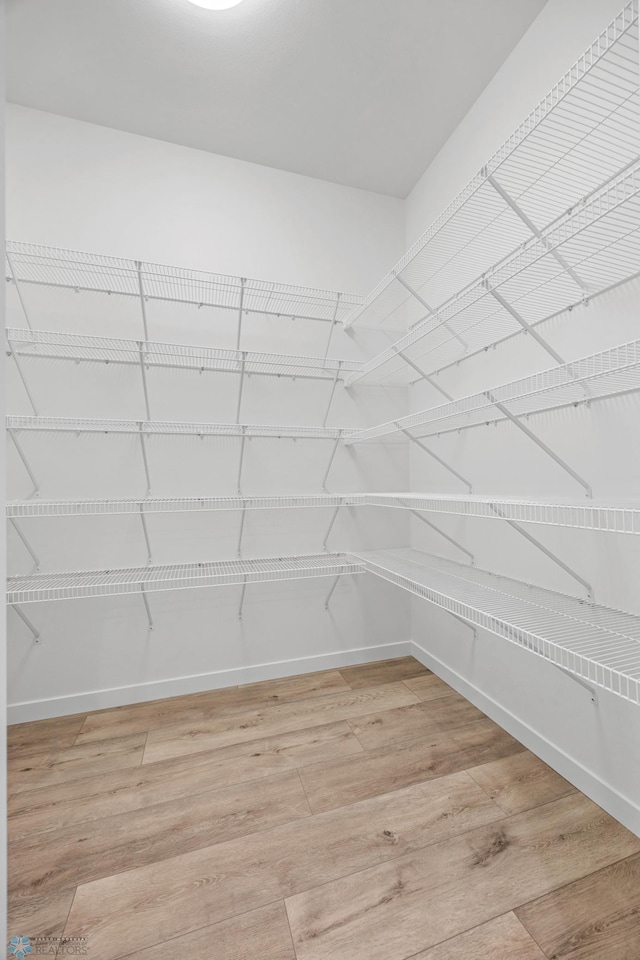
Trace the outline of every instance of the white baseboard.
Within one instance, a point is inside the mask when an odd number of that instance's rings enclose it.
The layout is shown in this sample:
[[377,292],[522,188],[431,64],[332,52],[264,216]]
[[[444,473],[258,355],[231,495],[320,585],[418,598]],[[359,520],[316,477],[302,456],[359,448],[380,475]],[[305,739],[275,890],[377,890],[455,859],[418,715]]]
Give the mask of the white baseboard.
[[640,836],[640,807],[614,789],[535,730],[437,658],[413,641],[411,653],[419,662],[430,669],[556,771],[636,835]]
[[108,689],[99,690],[53,698],[9,704],[8,709],[8,723],[13,724],[99,710],[117,706],[178,696],[242,684],[250,683],[405,656],[412,654],[412,641],[403,641],[370,647],[366,647],[250,666]]

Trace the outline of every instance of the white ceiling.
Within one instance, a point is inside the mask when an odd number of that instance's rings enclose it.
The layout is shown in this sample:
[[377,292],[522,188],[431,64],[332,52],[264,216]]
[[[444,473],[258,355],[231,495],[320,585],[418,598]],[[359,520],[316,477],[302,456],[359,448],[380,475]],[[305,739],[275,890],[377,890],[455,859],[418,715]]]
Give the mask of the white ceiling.
[[546,0],[246,0],[234,9],[216,13],[203,10],[184,0],[8,0],[8,97],[14,102],[78,119],[343,184],[401,197],[407,194],[545,4]]

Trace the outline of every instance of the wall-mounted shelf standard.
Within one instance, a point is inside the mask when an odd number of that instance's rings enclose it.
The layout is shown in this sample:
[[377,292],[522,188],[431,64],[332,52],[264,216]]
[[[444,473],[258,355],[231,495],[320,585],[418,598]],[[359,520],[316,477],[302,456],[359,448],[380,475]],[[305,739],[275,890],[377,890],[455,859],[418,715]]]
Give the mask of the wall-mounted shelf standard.
[[395,551],[381,551],[356,555],[368,571],[434,604],[474,627],[482,628],[550,661],[585,684],[594,684],[635,703],[640,703],[640,617],[460,564],[411,549]]
[[417,438],[439,434],[506,419],[515,419],[527,415],[640,390],[640,339],[605,351],[545,370],[529,377],[514,381],[374,427],[352,433],[346,439],[346,443],[359,442],[399,432],[411,430]]
[[543,349],[559,362],[563,359],[542,338],[536,328],[547,319],[630,278],[640,271],[640,161],[636,158],[630,166],[548,227],[458,292],[425,320],[347,377],[348,386],[364,378],[392,379],[409,366],[421,376],[434,375],[490,346],[524,331],[530,333]]
[[67,360],[103,363],[127,364],[137,366],[143,363],[146,368],[163,367],[223,373],[331,380],[359,370],[361,366],[359,362],[336,359],[286,355],[179,344],[141,341],[23,329],[8,328],[6,334],[11,351],[19,357]]
[[345,321],[348,326],[358,321],[368,325],[393,324],[404,326],[420,320],[439,307],[459,289],[503,257],[636,158],[639,153],[639,117],[638,2],[634,0],[627,5],[425,233],[415,243],[393,269]]

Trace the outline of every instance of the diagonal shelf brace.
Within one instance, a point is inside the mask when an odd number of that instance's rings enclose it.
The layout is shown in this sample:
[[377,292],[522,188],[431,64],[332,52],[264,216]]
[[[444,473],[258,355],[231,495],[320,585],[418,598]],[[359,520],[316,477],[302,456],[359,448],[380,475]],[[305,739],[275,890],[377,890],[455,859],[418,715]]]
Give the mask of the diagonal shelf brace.
[[334,331],[335,326],[337,322],[337,315],[342,294],[338,293],[332,316],[330,322],[330,327],[329,334],[325,348],[324,359],[328,357],[330,346]]
[[140,440],[143,462],[147,486],[147,498],[151,493],[151,484],[145,439],[144,428],[144,423],[140,420],[138,423],[138,433]]
[[418,510],[412,508],[408,508],[409,512],[428,526],[453,545],[459,550],[467,555],[470,559],[472,565],[475,565],[475,555],[456,540],[427,518],[422,515]]
[[149,341],[145,296],[143,287],[142,272],[142,263],[139,261],[135,261],[137,275],[139,295],[141,307],[143,326],[145,341]]
[[146,518],[144,511],[144,506],[142,502],[140,502],[139,507],[141,521],[148,557],[148,563],[152,564],[152,553]]
[[238,320],[236,344],[236,350],[240,350],[242,327],[242,319],[244,307],[244,299],[246,282],[246,278],[241,278],[241,283],[239,304],[238,313]]
[[329,414],[335,393],[336,388],[339,377],[341,371],[342,361],[339,360],[333,380],[329,398],[322,424],[323,427],[326,427]]
[[344,503],[342,503],[335,507],[335,508],[330,522],[323,541],[323,548],[326,552],[327,548],[327,542],[334,525],[339,512],[344,505]]
[[238,495],[242,495],[242,473],[243,469],[246,435],[246,426],[242,426],[241,443],[237,479],[237,491]]
[[15,519],[10,516],[9,521],[34,562],[36,572],[40,572],[40,562],[38,557],[25,534],[23,532]]
[[334,581],[327,596],[325,603],[325,610],[329,610],[329,604],[337,585],[341,575],[337,575],[334,579]]
[[[581,677],[554,661],[545,658],[546,662],[550,664],[569,678],[589,692],[591,701],[596,704],[598,703],[598,697],[597,690]],[[521,646],[518,636],[515,630],[511,630],[504,624],[505,635],[511,635],[518,646]]]
[[238,537],[237,552],[237,556],[239,559],[242,555],[242,542],[245,523],[246,511],[246,505],[243,505],[241,514],[241,518]]
[[23,313],[29,330],[32,331],[33,329],[30,322],[28,313],[22,293],[21,286],[17,278],[12,259],[10,254],[6,251],[6,258],[16,290]]
[[592,487],[558,455],[539,438],[500,402],[495,400],[490,391],[485,391],[484,394],[496,408],[516,426],[549,456],[564,470],[585,489],[588,497],[592,497]]
[[9,605],[15,612],[29,629],[33,636],[33,641],[37,644],[41,642],[40,632],[35,628],[31,621],[18,605],[13,603]]
[[329,475],[338,447],[340,440],[339,435],[335,440],[327,467],[325,473],[322,483],[322,490],[327,493],[327,488],[326,486]]
[[472,492],[472,484],[464,477],[460,474],[437,454],[425,445],[421,439],[417,438],[405,428],[400,428],[401,432],[407,436],[410,440],[422,449],[459,480],[468,488],[469,492]]
[[151,420],[150,407],[147,381],[145,364],[144,360],[143,345],[143,341],[138,341],[139,358],[145,406],[147,420]]
[[506,517],[502,511],[492,503],[488,504],[492,511],[553,561],[562,569],[585,588],[590,602],[594,602],[594,590],[591,584],[582,577],[518,523]]
[[246,576],[245,578],[242,587],[239,607],[238,614],[238,621],[242,621],[243,609],[245,597],[247,581]]
[[498,292],[497,289],[491,287],[488,280],[484,279],[482,283],[492,297],[513,317],[526,333],[530,335],[558,364],[564,365],[566,361],[519,313],[516,309],[509,304]]
[[415,362],[406,355],[404,351],[400,349],[394,344],[390,346],[395,350],[399,357],[403,360],[417,372],[421,378],[428,382],[431,386],[442,394],[447,400],[452,401],[454,399],[444,388],[437,384],[433,378],[422,370]]
[[[427,310],[429,315],[433,315],[435,312],[431,306],[398,274],[396,274],[395,279]],[[451,328],[448,322],[444,321],[443,325],[461,344],[466,349],[468,349],[468,345],[464,339]]]
[[11,340],[7,337],[7,342],[10,349],[10,354],[14,360],[21,380],[27,395],[35,416],[38,416],[38,411],[32,395],[20,360]]
[[17,452],[34,487],[33,495],[39,496],[40,489],[37,481],[21,446],[17,438],[13,429],[9,428],[8,433],[12,440]]
[[144,583],[141,586],[141,592],[142,598],[144,603],[148,621],[148,627],[151,632],[154,628],[154,624],[151,613],[150,607],[146,590]]
[[240,377],[237,401],[236,410],[236,417],[235,421],[237,425],[240,423],[241,408],[242,402],[245,373],[247,351],[242,351],[240,363]]

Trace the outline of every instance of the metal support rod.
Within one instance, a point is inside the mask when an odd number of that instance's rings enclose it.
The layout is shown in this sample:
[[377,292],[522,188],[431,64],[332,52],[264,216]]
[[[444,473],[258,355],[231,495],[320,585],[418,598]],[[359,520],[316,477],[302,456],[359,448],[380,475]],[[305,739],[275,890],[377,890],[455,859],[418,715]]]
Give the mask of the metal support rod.
[[17,353],[10,339],[7,340],[10,349],[10,353],[14,360],[20,377],[32,408],[35,416],[38,416],[38,410],[35,403],[27,382],[22,366]]
[[242,430],[241,445],[239,461],[237,483],[237,492],[240,496],[242,493],[242,475],[244,456],[246,436],[246,427],[243,426]]
[[144,511],[143,505],[144,504],[140,503],[140,515],[145,541],[147,550],[148,558],[148,563],[151,564],[152,562],[152,554],[146,518]]
[[36,629],[30,620],[17,604],[10,604],[11,607],[25,624],[31,632],[35,643],[40,643],[40,633]]
[[149,399],[147,381],[143,350],[143,343],[138,340],[139,354],[139,358],[141,373],[144,397],[146,414],[147,420],[151,419]]
[[510,196],[492,175],[488,174],[486,178],[491,185],[518,217],[527,227],[535,237],[541,240],[548,251],[583,292],[587,293],[587,286],[557,250],[551,248],[548,240],[542,236],[542,233],[519,206]]
[[458,614],[455,613],[450,610],[445,610],[449,615],[458,621],[463,625],[471,629],[473,633],[474,640],[477,640],[478,633],[477,626],[466,620]]
[[589,692],[591,701],[596,704],[598,703],[598,695],[596,689],[593,687],[580,677],[567,669],[552,661],[551,661],[556,668],[571,679]]
[[587,591],[589,600],[593,602],[594,596],[594,591],[592,585],[578,574],[518,523],[506,517],[499,508],[493,504],[489,504],[491,510],[543,553],[574,579],[582,585]]
[[10,436],[34,487],[34,492],[35,496],[39,496],[39,485],[31,469],[27,459],[13,429],[7,429]]
[[243,608],[245,596],[247,582],[245,577],[244,583],[243,581],[239,607],[238,616],[238,620],[241,621],[242,619]]
[[338,582],[341,576],[339,575],[335,577],[335,578],[326,600],[325,603],[325,610],[328,610],[330,601],[333,594],[336,588]]
[[332,384],[331,390],[322,425],[324,427],[326,427],[327,421],[334,396],[339,376],[341,369],[342,361],[339,361]]
[[[396,274],[395,278],[421,305],[425,307],[429,314],[433,315],[435,311],[400,275]],[[469,346],[464,339],[452,329],[446,321],[442,324],[461,344],[466,350]]]
[[392,347],[401,358],[418,373],[420,377],[429,383],[432,387],[440,392],[448,400],[452,402],[454,398],[442,387],[435,382],[431,376],[426,373],[412,360],[406,356],[405,352],[396,347],[393,343]]
[[327,543],[328,539],[333,527],[338,514],[343,504],[338,504],[340,505],[336,506],[334,511],[328,528],[323,541],[323,549],[327,551]]
[[325,493],[327,489],[326,486],[329,474],[337,451],[338,445],[340,441],[340,436],[335,441],[332,451],[325,473],[322,483],[322,489]]
[[142,421],[139,421],[139,434],[143,461],[147,485],[147,496],[149,496],[151,492],[151,482],[145,441],[144,430],[144,425]]
[[147,614],[149,629],[151,632],[154,628],[153,620],[151,614],[150,607],[146,591],[144,584],[141,584],[141,593]]
[[475,558],[473,554],[457,541],[435,524],[425,517],[416,509],[408,508],[409,512],[431,528],[470,558],[472,564],[475,564]]
[[557,454],[550,448],[501,403],[495,400],[489,390],[484,394],[496,407],[505,416],[549,456],[563,469],[585,489],[588,497],[592,497],[592,487]]
[[332,317],[330,323],[330,327],[329,334],[325,349],[324,358],[326,359],[328,355],[331,342],[333,335],[335,325],[337,321],[337,315],[340,303],[340,300],[342,295],[338,293]]
[[241,558],[242,552],[242,543],[244,527],[245,523],[246,507],[243,506],[241,515],[241,519],[239,531],[237,551],[237,556]]
[[464,484],[468,488],[469,492],[472,492],[472,484],[452,467],[423,443],[420,439],[415,437],[407,430],[401,428],[401,432],[405,434],[408,438],[428,454],[447,470]]
[[558,364],[565,364],[565,360],[527,321],[498,293],[496,289],[491,288],[487,280],[482,283],[490,294],[518,323]]
[[241,283],[239,307],[238,318],[236,349],[240,351],[242,325],[242,317],[244,306],[244,298],[246,279],[241,277]]
[[140,261],[136,261],[137,276],[142,315],[143,325],[145,341],[149,341],[146,310],[146,306],[142,278],[142,273],[141,269],[142,265]]
[[7,251],[6,257],[19,300],[26,321],[27,327],[31,330],[33,329],[30,322],[24,299],[22,293],[20,283],[18,282],[16,272],[14,268],[12,259],[10,254]]
[[240,417],[245,373],[246,357],[246,351],[243,351],[240,363],[240,377],[237,401],[236,414],[236,424],[240,424]]
[[26,536],[22,531],[17,522],[14,518],[10,517],[9,521],[31,557],[35,565],[35,570],[40,571],[40,562],[38,557]]

